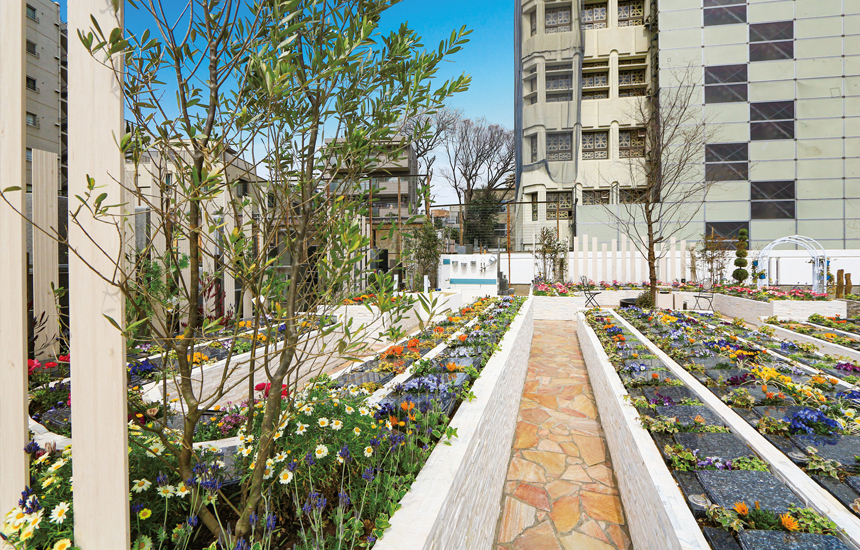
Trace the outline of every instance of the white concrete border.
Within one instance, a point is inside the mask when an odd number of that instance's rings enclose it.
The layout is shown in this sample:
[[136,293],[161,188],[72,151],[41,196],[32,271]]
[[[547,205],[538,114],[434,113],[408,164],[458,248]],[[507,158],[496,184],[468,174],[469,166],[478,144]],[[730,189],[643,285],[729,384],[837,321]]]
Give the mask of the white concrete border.
[[577,314],[579,343],[588,371],[613,464],[626,514],[631,539],[635,548],[668,550],[683,549],[711,549],[651,436],[641,425],[637,410],[623,398],[627,393],[596,334],[586,321],[583,312]]
[[438,445],[418,475],[410,490],[401,501],[402,507],[390,520],[391,526],[373,548],[380,550],[429,549],[439,550],[460,549],[489,550],[493,544],[501,499],[529,357],[534,327],[534,299],[527,299],[500,344],[500,349],[490,359],[472,389],[477,398],[461,404],[450,425],[458,431],[450,446]]
[[774,300],[766,302],[728,295],[717,292],[714,296],[713,309],[728,317],[735,318],[742,318],[759,327],[762,323],[761,318],[776,316],[781,319],[807,319],[810,315],[817,313],[826,316],[838,316],[845,318],[847,314],[847,303],[833,300]]
[[[765,324],[774,330],[774,336],[787,340],[809,343],[816,345],[821,353],[833,356],[842,356],[847,357],[855,361],[860,361],[860,352],[847,347],[826,341],[812,336],[799,333],[778,325]],[[829,331],[830,329],[821,326],[821,330]],[[857,335],[851,336],[856,339]]]
[[770,465],[772,473],[787,485],[808,506],[831,519],[841,531],[840,537],[850,548],[860,549],[860,520],[825,489],[821,487],[762,435],[692,375],[618,314],[612,312],[618,321],[642,341],[651,352],[664,362],[665,366],[689,388],[703,404],[712,410],[731,430],[748,444],[760,458]]

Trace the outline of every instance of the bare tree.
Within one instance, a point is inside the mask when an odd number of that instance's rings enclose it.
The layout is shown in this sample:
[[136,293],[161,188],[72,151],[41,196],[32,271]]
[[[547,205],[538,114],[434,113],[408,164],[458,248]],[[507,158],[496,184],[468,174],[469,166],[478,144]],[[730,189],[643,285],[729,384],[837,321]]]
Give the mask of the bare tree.
[[462,246],[463,238],[463,220],[466,215],[466,211],[477,189],[483,188],[490,192],[504,186],[507,175],[513,172],[515,164],[514,132],[499,125],[490,124],[483,118],[475,120],[465,118],[458,121],[455,128],[448,132],[444,141],[448,165],[442,172],[443,178],[452,186],[462,204],[460,241]]
[[424,111],[404,122],[403,132],[410,139],[418,161],[419,172],[423,171],[426,177],[424,186],[421,191],[424,198],[426,215],[430,216],[430,184],[433,174],[433,166],[437,157],[437,152],[445,141],[449,133],[455,129],[462,117],[462,111],[444,107],[435,111]]
[[702,208],[707,194],[717,182],[707,180],[703,167],[705,144],[714,142],[716,129],[704,116],[697,99],[701,88],[691,66],[676,74],[674,84],[639,99],[631,108],[630,119],[635,129],[631,133],[630,147],[626,148],[627,166],[632,189],[620,189],[620,205],[606,206],[606,211],[647,259],[652,301],[657,297],[657,262],[665,254],[666,246],[658,247],[683,232]]

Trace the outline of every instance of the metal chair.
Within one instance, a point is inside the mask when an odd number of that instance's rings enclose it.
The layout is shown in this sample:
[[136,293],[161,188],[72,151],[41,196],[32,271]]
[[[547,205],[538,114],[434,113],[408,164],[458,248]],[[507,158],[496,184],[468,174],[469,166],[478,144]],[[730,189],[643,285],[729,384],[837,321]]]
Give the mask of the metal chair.
[[598,308],[600,307],[596,300],[596,296],[602,292],[593,292],[590,288],[587,277],[583,276],[581,278],[581,284],[584,294],[586,298],[586,307],[593,307]]
[[699,300],[706,301],[708,306],[706,309],[713,311],[714,287],[713,281],[710,279],[705,279],[703,282],[702,287],[694,296],[695,300],[694,309],[703,309],[699,307]]

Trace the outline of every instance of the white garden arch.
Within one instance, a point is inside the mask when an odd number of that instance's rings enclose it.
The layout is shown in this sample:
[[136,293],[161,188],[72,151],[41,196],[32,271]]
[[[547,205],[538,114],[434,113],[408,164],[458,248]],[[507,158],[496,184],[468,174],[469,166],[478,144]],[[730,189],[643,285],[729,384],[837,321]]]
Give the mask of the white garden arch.
[[827,266],[828,262],[826,252],[818,242],[810,238],[798,235],[792,235],[775,240],[765,246],[759,255],[757,261],[763,276],[758,279],[757,286],[761,287],[767,285],[770,279],[769,266],[771,253],[774,248],[782,244],[796,245],[805,249],[811,257],[813,281],[812,292],[826,292]]

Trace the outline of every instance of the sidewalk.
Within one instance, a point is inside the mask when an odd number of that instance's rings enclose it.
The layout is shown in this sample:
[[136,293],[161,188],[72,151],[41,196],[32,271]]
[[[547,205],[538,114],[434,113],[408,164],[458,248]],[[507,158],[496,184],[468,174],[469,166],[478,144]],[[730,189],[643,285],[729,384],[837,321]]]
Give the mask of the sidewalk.
[[535,321],[535,330],[526,380],[496,536],[496,549],[535,550],[624,550],[632,548],[627,531],[625,518],[588,378],[576,335],[576,323],[568,321]]

